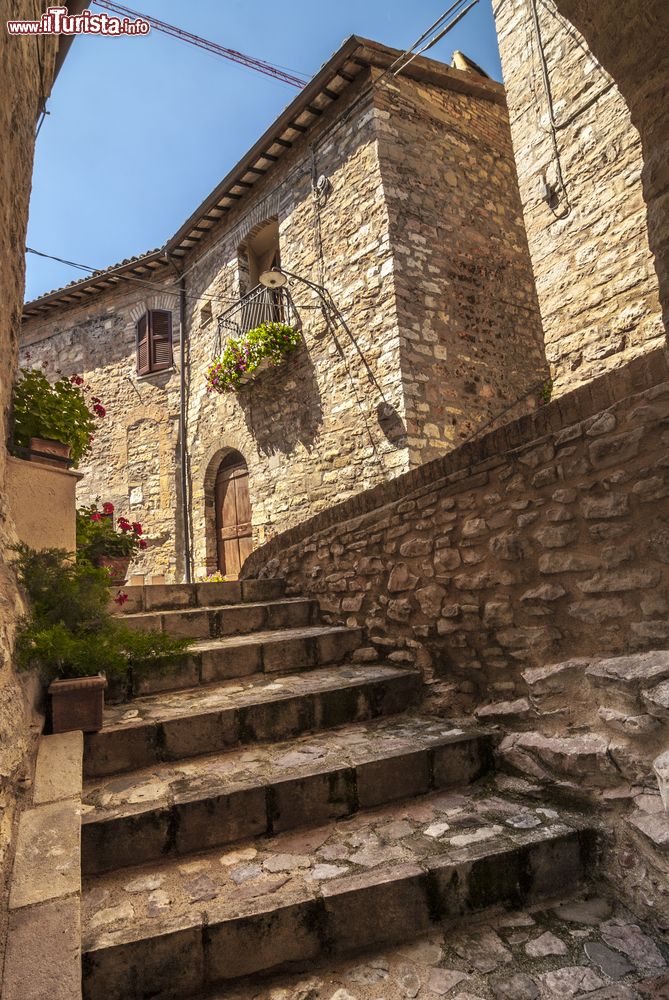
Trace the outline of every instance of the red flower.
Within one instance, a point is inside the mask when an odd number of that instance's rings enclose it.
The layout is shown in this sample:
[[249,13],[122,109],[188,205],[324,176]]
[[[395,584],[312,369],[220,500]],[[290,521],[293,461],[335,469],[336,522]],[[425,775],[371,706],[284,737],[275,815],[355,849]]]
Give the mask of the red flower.
[[101,404],[97,403],[93,405],[93,409],[96,415],[101,418],[106,415],[106,409]]
[[95,403],[100,403],[101,401],[99,397],[92,397],[92,402]]
[[133,530],[136,535],[141,535],[142,533],[142,526],[141,524],[137,522],[133,522],[132,527]]
[[142,549],[146,549],[148,544],[146,540],[144,539],[140,539],[139,542],[139,548]]
[[102,516],[99,512],[95,512],[90,515],[91,522],[92,521],[100,521]]
[[104,514],[108,515],[113,513],[115,509],[113,503],[109,502],[105,502],[103,505],[103,510]]
[[75,374],[70,377],[70,382],[75,385],[80,386],[84,384],[84,379],[80,376]]
[[128,599],[127,593],[120,591],[114,599],[115,603],[116,603],[120,606],[124,604]]

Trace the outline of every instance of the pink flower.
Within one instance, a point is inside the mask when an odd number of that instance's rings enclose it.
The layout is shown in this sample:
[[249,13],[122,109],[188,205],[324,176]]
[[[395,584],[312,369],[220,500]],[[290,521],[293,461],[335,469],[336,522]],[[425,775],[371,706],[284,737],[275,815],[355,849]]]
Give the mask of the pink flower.
[[80,376],[75,374],[70,377],[70,382],[75,385],[80,386],[84,384],[84,379]]
[[115,509],[113,503],[109,502],[105,502],[103,505],[103,510],[104,514],[108,515],[113,513]]
[[101,520],[102,515],[98,512],[95,512],[90,515],[90,520],[96,522]]
[[132,529],[136,535],[141,535],[142,533],[142,526],[141,524],[137,522],[133,522],[132,525]]
[[116,603],[120,606],[124,604],[128,599],[128,594],[124,592],[120,591],[114,599],[115,603]]
[[144,539],[140,539],[139,542],[139,548],[143,550],[144,549],[146,549],[148,544],[146,540]]
[[101,404],[97,403],[93,405],[93,409],[96,415],[101,418],[106,415],[106,409]]

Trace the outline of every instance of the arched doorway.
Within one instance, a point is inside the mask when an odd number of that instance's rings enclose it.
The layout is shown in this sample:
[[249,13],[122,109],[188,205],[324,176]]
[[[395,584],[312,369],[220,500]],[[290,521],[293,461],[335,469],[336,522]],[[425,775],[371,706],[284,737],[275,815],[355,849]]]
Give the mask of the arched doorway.
[[248,468],[243,456],[238,451],[230,451],[220,464],[216,477],[214,495],[218,569],[221,573],[229,578],[237,578],[241,567],[253,548],[252,543],[251,509],[249,493]]

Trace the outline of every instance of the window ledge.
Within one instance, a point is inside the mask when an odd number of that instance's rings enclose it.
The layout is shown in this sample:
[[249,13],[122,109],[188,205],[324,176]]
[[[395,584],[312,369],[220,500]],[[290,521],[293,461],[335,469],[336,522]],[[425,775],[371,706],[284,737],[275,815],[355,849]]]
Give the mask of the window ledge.
[[173,365],[172,367],[158,371],[152,372],[141,375],[135,373],[134,377],[136,381],[142,382],[167,376],[177,373],[177,368]]

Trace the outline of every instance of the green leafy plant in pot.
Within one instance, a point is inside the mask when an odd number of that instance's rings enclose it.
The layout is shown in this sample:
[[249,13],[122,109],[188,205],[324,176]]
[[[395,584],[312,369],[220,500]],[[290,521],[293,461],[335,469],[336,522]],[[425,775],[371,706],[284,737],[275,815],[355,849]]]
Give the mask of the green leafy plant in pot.
[[100,511],[96,503],[78,509],[76,523],[77,550],[78,558],[87,560],[94,565],[107,570],[113,585],[120,585],[125,581],[131,560],[138,551],[146,549],[148,544],[143,535],[142,523],[131,522],[123,516],[119,517],[115,527],[113,519],[114,505],[109,502],[105,502]]
[[34,550],[24,544],[17,548],[16,568],[30,605],[30,613],[20,622],[16,642],[16,655],[19,669],[38,669],[51,695],[53,732],[74,730],[95,731],[101,728],[105,687],[110,680],[125,693],[136,677],[168,666],[184,655],[191,641],[155,632],[134,631],[110,612],[109,576],[107,572],[82,559],[73,560],[71,554],[59,549]]
[[105,417],[107,412],[98,397],[93,395],[81,375],[62,376],[52,384],[40,368],[22,368],[14,390],[13,401],[13,444],[30,451],[35,460],[55,464],[71,464],[76,468],[93,443],[97,421]]
[[206,374],[207,392],[221,393],[240,390],[266,368],[276,368],[297,348],[301,340],[299,331],[294,327],[282,322],[266,322],[248,331],[239,338],[229,338],[223,352],[209,364]]

